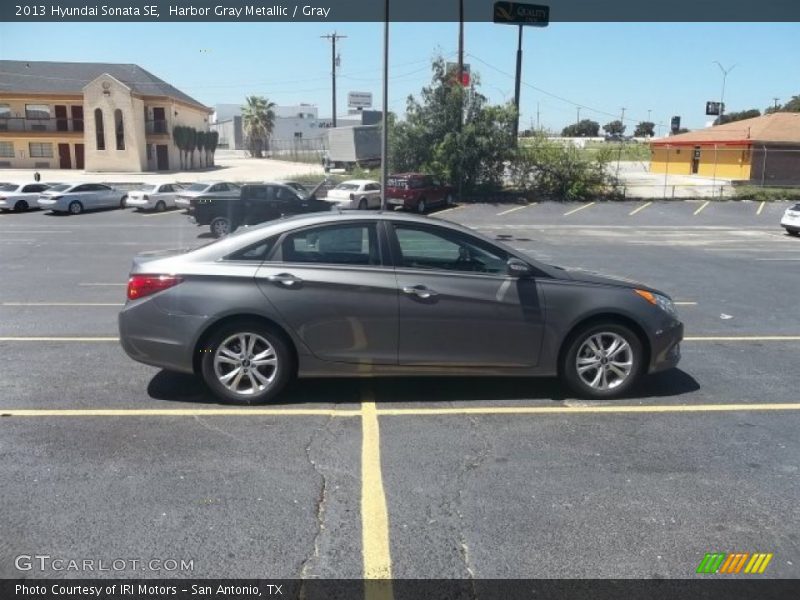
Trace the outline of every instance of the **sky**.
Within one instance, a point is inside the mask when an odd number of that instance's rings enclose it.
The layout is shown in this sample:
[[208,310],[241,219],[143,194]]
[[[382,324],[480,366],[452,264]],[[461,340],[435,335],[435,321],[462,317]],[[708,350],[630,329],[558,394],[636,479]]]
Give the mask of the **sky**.
[[[723,75],[715,60],[729,70],[725,92],[727,110],[763,109],[800,93],[800,62],[797,57],[800,23],[552,23],[546,28],[528,28],[524,30],[520,129],[538,124],[556,131],[580,117],[594,119],[602,125],[624,114],[629,134],[638,122],[649,119],[667,128],[672,115],[682,116],[682,125],[691,129],[706,126],[705,102],[721,97]],[[246,95],[262,95],[281,105],[308,103],[318,105],[321,118],[331,114],[331,43],[319,36],[334,32],[348,36],[336,44],[341,60],[337,82],[338,113],[346,112],[347,91],[373,92],[373,106],[380,109],[381,93],[383,23],[7,23],[0,23],[0,55],[1,59],[136,63],[210,107],[218,103],[242,103]],[[397,23],[390,26],[389,108],[402,116],[408,94],[416,94],[430,79],[430,60],[439,55],[456,61],[458,23]],[[480,89],[494,104],[513,100],[517,28],[489,23],[466,23],[465,28],[465,61],[480,78]]]

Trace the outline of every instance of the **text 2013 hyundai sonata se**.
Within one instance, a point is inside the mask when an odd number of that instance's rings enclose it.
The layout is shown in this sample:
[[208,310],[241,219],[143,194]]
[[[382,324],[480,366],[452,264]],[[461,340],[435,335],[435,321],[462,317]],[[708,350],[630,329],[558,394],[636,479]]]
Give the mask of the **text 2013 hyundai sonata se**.
[[152,253],[135,257],[128,285],[128,300],[119,317],[122,346],[134,360],[169,370],[200,374],[212,391],[223,400],[239,403],[258,403],[273,400],[291,377],[425,375],[560,376],[579,397],[611,398],[628,391],[642,375],[676,366],[683,329],[669,296],[650,287],[546,265],[464,227],[441,220],[397,214],[318,213],[269,222],[240,232],[195,250]]

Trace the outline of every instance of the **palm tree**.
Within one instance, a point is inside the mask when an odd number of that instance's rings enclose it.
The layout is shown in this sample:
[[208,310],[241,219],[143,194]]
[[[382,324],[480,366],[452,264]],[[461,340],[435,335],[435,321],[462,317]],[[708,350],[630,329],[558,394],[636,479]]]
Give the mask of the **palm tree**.
[[187,132],[186,149],[189,154],[189,168],[192,169],[194,168],[194,152],[197,146],[196,140],[197,136],[197,130],[191,127],[187,127]]
[[184,169],[184,153],[186,146],[186,127],[180,125],[176,125],[173,129],[173,140],[174,144],[178,147],[179,151],[181,169]]
[[210,153],[211,157],[211,166],[215,165],[214,164],[214,155],[218,144],[219,136],[219,132],[215,130],[208,133],[207,147]]
[[266,143],[274,128],[275,116],[274,109],[276,104],[260,96],[247,96],[245,105],[242,109],[242,115],[244,126],[244,130],[252,156],[262,158],[262,150],[266,147]]

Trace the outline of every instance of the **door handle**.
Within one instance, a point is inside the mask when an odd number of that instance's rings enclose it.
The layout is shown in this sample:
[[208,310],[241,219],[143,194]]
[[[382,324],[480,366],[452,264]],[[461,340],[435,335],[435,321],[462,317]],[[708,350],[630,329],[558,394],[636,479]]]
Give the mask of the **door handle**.
[[418,285],[414,286],[405,286],[401,289],[405,294],[414,295],[418,297],[423,299],[427,299],[438,295],[437,292],[433,291],[422,285]]
[[269,282],[280,284],[285,286],[290,287],[296,284],[302,283],[302,279],[299,278],[289,273],[279,273],[281,274],[272,275],[267,278]]

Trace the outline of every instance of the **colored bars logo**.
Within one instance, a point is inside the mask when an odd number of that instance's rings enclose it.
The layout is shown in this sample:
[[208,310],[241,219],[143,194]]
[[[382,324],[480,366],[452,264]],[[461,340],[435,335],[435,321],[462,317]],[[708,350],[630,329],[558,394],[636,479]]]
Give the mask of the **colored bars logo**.
[[697,568],[696,573],[709,574],[717,573],[722,574],[738,574],[742,572],[746,574],[759,574],[764,573],[769,563],[773,557],[773,553],[707,553],[702,560]]

